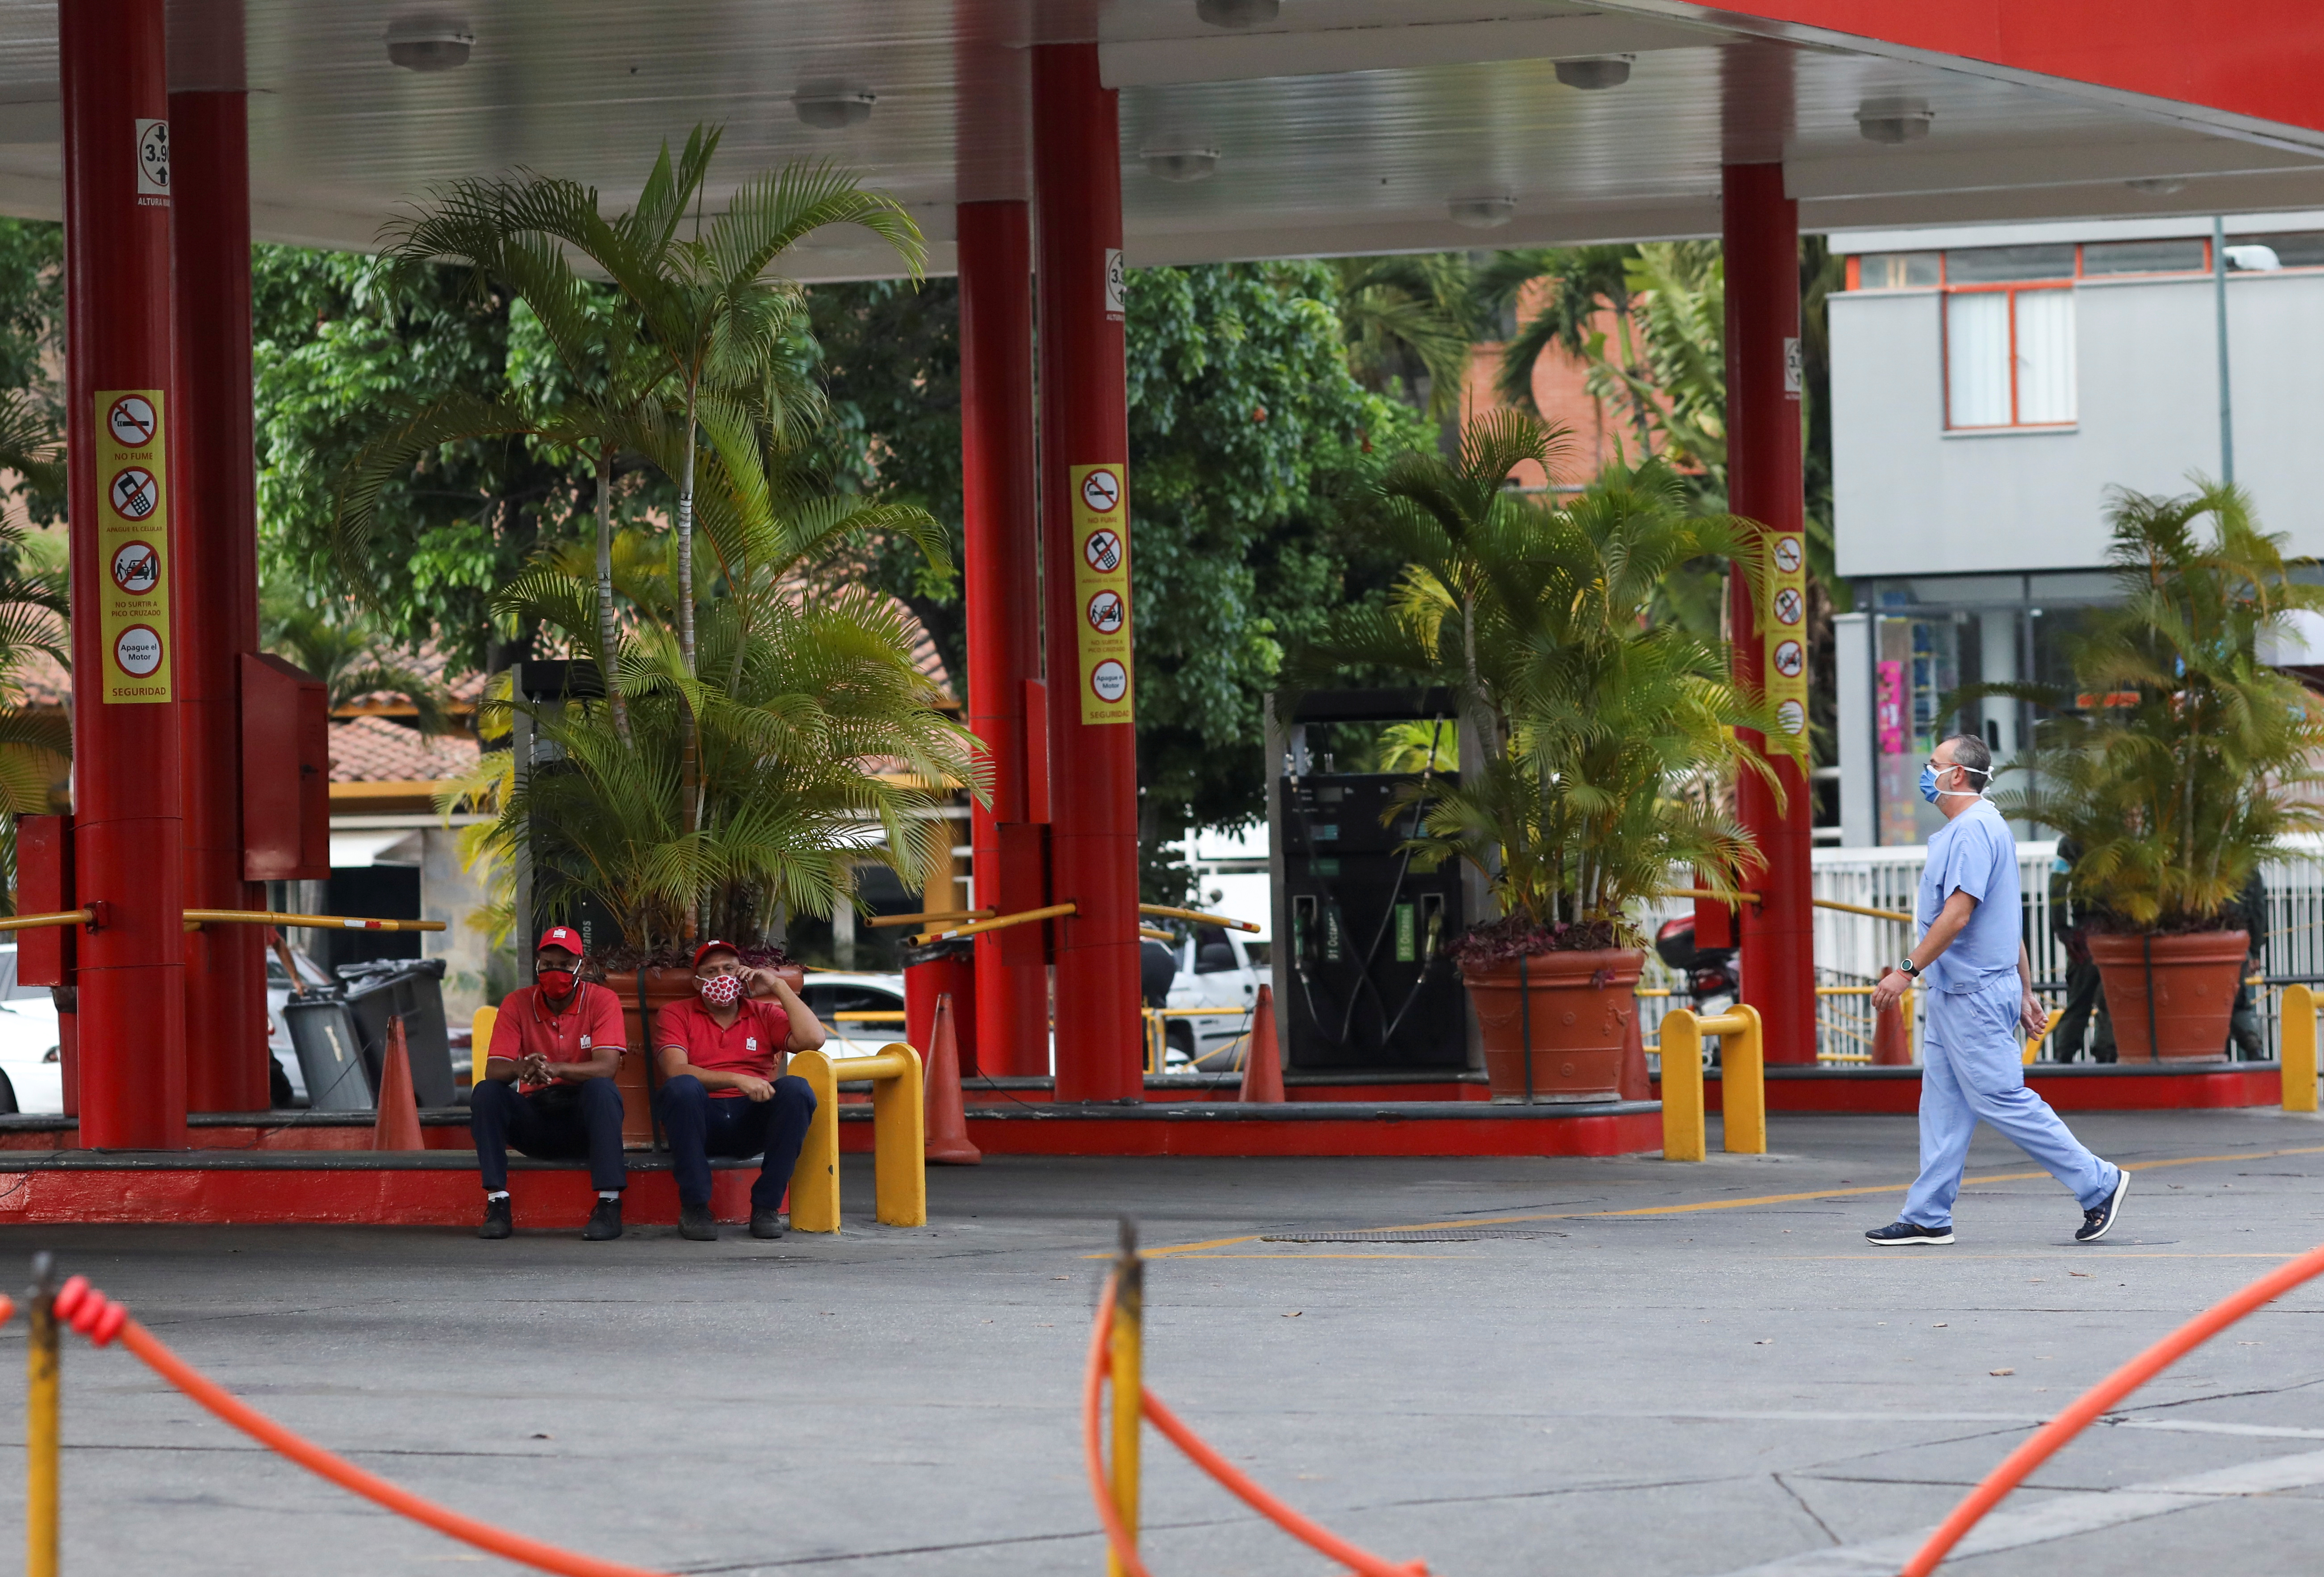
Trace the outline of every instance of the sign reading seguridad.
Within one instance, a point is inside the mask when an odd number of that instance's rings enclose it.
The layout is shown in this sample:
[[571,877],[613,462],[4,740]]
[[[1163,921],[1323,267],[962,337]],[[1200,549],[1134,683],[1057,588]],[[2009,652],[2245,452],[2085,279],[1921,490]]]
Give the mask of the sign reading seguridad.
[[1073,466],[1071,474],[1073,530],[1076,550],[1074,572],[1077,623],[1080,716],[1084,724],[1127,724],[1133,722],[1126,468],[1119,464]]

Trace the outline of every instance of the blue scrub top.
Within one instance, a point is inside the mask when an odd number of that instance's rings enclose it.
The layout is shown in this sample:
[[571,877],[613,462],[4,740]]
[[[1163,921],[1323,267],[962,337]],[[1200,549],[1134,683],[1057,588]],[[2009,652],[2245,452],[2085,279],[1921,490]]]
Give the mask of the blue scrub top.
[[1923,974],[1931,989],[1950,994],[1980,990],[2003,973],[2015,973],[2021,942],[2020,884],[2015,842],[2004,819],[1990,802],[1981,798],[1938,831],[1929,841],[1927,862],[1918,890],[1915,916],[1923,936],[1953,891],[1965,891],[1978,900],[1966,927]]

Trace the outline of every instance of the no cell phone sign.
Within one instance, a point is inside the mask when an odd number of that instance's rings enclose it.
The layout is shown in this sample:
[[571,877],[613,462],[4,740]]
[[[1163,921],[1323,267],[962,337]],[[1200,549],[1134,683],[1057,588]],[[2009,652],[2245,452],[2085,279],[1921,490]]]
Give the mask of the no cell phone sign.
[[142,541],[132,541],[122,546],[113,556],[111,571],[117,586],[123,591],[134,595],[142,595],[152,591],[160,578],[159,554],[151,544]]
[[125,673],[136,678],[152,676],[161,665],[163,648],[160,635],[148,625],[135,624],[123,630],[115,643],[114,652],[117,665]]
[[158,433],[158,418],[151,402],[141,396],[128,395],[116,400],[109,409],[106,422],[108,433],[116,444],[127,448],[141,448],[151,443]]
[[142,521],[152,514],[160,501],[159,484],[152,474],[143,467],[132,466],[116,473],[109,484],[108,495],[113,510],[123,518],[131,521]]
[[1092,532],[1084,541],[1084,553],[1086,562],[1092,569],[1100,573],[1109,573],[1121,565],[1122,545],[1120,536],[1112,530],[1102,529]]
[[1110,705],[1122,700],[1128,692],[1128,675],[1124,665],[1120,661],[1109,659],[1095,665],[1091,673],[1090,682],[1093,690],[1100,700]]

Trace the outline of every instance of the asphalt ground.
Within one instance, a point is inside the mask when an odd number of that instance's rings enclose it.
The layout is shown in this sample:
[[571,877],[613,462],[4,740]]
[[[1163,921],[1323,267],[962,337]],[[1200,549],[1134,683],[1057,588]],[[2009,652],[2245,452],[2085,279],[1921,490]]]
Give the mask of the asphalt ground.
[[[1093,1308],[1118,1214],[1134,1214],[1148,1248],[1148,1384],[1204,1436],[1291,1502],[1357,1543],[1439,1573],[1879,1573],[2043,1418],[2184,1318],[2324,1239],[2324,1121],[2264,1112],[2082,1114],[2072,1126],[2135,1176],[2120,1226],[2103,1245],[2074,1245],[2074,1204],[2011,1148],[1980,1136],[1951,1249],[1873,1250],[1859,1232],[1891,1218],[1914,1159],[1909,1119],[1776,1116],[1772,1156],[1674,1166],[1656,1159],[1012,1160],[931,1173],[931,1225],[895,1231],[869,1223],[870,1176],[851,1167],[844,1236],[693,1244],[656,1228],[604,1245],[544,1231],[494,1244],[443,1230],[51,1228],[0,1230],[0,1286],[43,1246],[120,1298],[186,1358],[291,1427],[456,1509],[596,1555],[671,1572],[984,1577],[1103,1569],[1080,1449],[1079,1388]],[[2289,1296],[2194,1354],[2042,1469],[1948,1572],[2314,1573],[2324,1540],[2324,1281]],[[69,1339],[65,1369],[66,1572],[411,1574],[501,1563],[344,1494],[208,1417],[127,1356]],[[1323,1573],[1328,1565],[1259,1521],[1148,1434],[1145,1546],[1156,1575]],[[0,1352],[0,1521],[22,1526],[21,1368]],[[1440,1240],[1329,1240],[1323,1233],[1443,1228]]]

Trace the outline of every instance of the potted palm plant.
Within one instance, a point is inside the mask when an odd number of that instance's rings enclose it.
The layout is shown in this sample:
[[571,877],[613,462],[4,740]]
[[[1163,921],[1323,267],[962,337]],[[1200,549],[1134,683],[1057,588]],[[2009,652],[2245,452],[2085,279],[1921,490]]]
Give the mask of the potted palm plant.
[[2082,846],[2069,881],[2089,918],[2090,952],[2101,973],[2121,1061],[2197,1060],[2220,1057],[2250,936],[2234,918],[2238,895],[2287,835],[2324,829],[2324,808],[2314,797],[2324,752],[2324,702],[2297,679],[2262,660],[2265,638],[2295,610],[2324,610],[2324,586],[2293,577],[2315,561],[2285,559],[2282,538],[2259,530],[2246,495],[2233,486],[2202,484],[2191,493],[2164,499],[2117,489],[2108,505],[2110,563],[2122,604],[2096,612],[2068,647],[2072,692],[2026,685],[1988,687],[2053,709],[2035,728],[2032,748],[2006,770],[2024,774],[2025,787],[1995,795],[2004,814],[2048,825]]
[[1648,613],[1665,577],[1692,561],[1720,555],[1759,580],[1757,528],[1731,517],[1690,518],[1680,478],[1661,462],[1610,470],[1569,503],[1517,492],[1508,479],[1524,459],[1552,468],[1563,434],[1533,419],[1505,410],[1470,421],[1457,459],[1410,453],[1388,465],[1358,518],[1408,566],[1387,605],[1348,609],[1290,668],[1295,683],[1313,684],[1350,670],[1393,673],[1452,692],[1464,725],[1459,783],[1425,777],[1404,789],[1390,814],[1419,804],[1418,861],[1460,858],[1482,873],[1499,916],[1472,927],[1452,949],[1480,1019],[1493,1099],[1516,1102],[1614,1100],[1644,953],[1633,910],[1670,885],[1673,869],[1693,866],[1703,887],[1733,894],[1762,862],[1748,834],[1702,786],[1745,770],[1775,776],[1735,731],[1769,727],[1762,707],[1733,681],[1723,651]]

